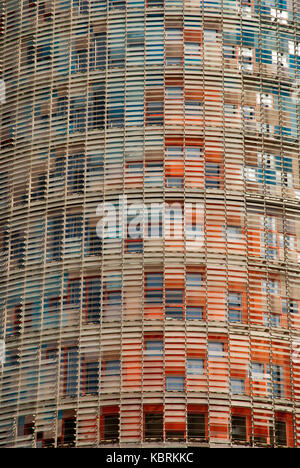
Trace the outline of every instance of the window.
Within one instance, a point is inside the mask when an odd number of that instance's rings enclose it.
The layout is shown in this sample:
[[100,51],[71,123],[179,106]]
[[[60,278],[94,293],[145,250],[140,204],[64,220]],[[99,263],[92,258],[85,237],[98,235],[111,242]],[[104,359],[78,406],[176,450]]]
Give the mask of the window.
[[205,168],[205,187],[209,189],[212,188],[220,188],[220,184],[221,170],[220,164],[212,163],[206,163]]
[[202,116],[202,113],[203,105],[202,101],[190,100],[192,101],[185,101],[185,113],[186,117],[197,117]]
[[125,54],[125,48],[123,47],[112,47],[108,49],[108,64],[112,67],[122,67],[124,66]]
[[162,356],[163,354],[163,342],[162,340],[152,339],[146,339],[145,344],[145,352],[146,356]]
[[282,299],[282,312],[283,314],[287,314],[288,312],[292,314],[298,314],[298,301],[290,299],[291,300]]
[[184,377],[182,376],[166,376],[166,391],[178,391],[183,392],[184,390]]
[[185,153],[186,159],[192,159],[201,160],[203,155],[202,148],[200,147],[186,147],[185,149]]
[[206,438],[205,429],[205,415],[204,413],[200,413],[188,412],[187,415],[187,433],[188,439],[204,439]]
[[203,318],[203,307],[191,306],[187,306],[186,311],[186,319],[189,320],[202,320]]
[[145,280],[146,284],[145,291],[145,295],[146,303],[159,304],[161,304],[163,300],[163,274],[161,273],[147,273],[146,276]]
[[254,381],[263,381],[267,383],[268,396],[272,396],[276,398],[284,398],[284,376],[283,367],[274,364],[270,365],[266,363],[252,363],[252,377]]
[[264,320],[264,325],[268,327],[268,326],[273,327],[280,327],[280,323],[281,323],[279,314],[269,313],[271,314],[264,314],[263,318]]
[[97,394],[98,390],[98,382],[99,366],[98,362],[94,361],[92,362],[86,362],[85,367],[85,374],[84,379],[85,377],[84,393],[87,394]]
[[242,322],[242,294],[240,293],[229,292],[228,295],[228,316],[229,322]]
[[87,220],[86,224],[85,237],[86,247],[86,251],[87,255],[101,255],[102,253],[102,241],[98,236],[96,230],[96,226],[91,225]]
[[291,250],[295,250],[295,236],[286,234],[287,235],[281,234],[279,234],[279,246],[280,248],[284,248],[286,244],[287,249]]
[[125,1],[123,0],[109,0],[109,9],[125,9]]
[[[276,365],[272,364],[271,368],[271,372],[272,384],[269,385],[269,394],[274,394],[272,395],[276,398],[284,398],[284,382],[283,367]],[[267,367],[268,373],[270,373],[270,366]]]
[[68,447],[74,447],[75,443],[76,433],[76,419],[74,416],[70,417],[65,417],[63,413],[62,418],[62,435],[60,441],[59,446]]
[[265,368],[263,363],[252,363],[252,379],[255,381],[264,381],[266,376],[265,375]]
[[72,193],[83,193],[84,183],[84,160],[82,154],[72,154],[74,155],[69,155],[68,160],[68,184],[70,188]]
[[263,280],[262,283],[262,289],[263,293],[267,294],[269,292],[270,294],[274,294],[278,295],[279,293],[279,285],[278,281],[274,280],[268,280],[270,281]]
[[257,125],[258,131],[267,134],[272,134],[274,130],[274,126],[269,124],[258,122]]
[[[241,10],[242,18],[251,18],[252,16],[251,0],[244,0],[242,1]],[[250,6],[247,6],[248,5]]]
[[[16,305],[18,306],[13,307],[13,315],[11,323],[9,329],[9,335],[17,336],[20,335],[21,331],[22,323],[22,306],[20,305]],[[8,332],[8,327],[7,330]]]
[[162,186],[163,184],[163,162],[154,161],[152,162],[147,162],[146,164],[145,179],[145,184],[147,185]]
[[224,104],[224,113],[226,117],[234,117],[238,115],[238,109],[237,105],[231,104]]
[[18,417],[17,428],[17,436],[23,436],[32,435],[34,432],[34,420],[33,416],[29,415],[24,415],[26,416],[20,416]]
[[282,185],[286,187],[293,188],[294,182],[293,178],[293,174],[290,172],[283,172],[283,173],[279,175],[281,175],[281,181]]
[[298,42],[294,43],[294,41],[289,41],[288,44],[289,50],[289,54],[293,55],[297,55],[300,56],[300,43]]
[[119,290],[117,291],[106,291],[106,296],[105,317],[110,319],[113,320],[120,320],[122,307],[122,298],[121,291]]
[[31,197],[32,200],[40,200],[44,199],[45,195],[46,187],[46,175],[42,174],[37,176],[35,183],[33,183],[33,185]]
[[85,131],[86,123],[86,112],[83,99],[81,100],[76,98],[71,100],[70,109],[70,118],[71,130],[81,132]]
[[47,366],[48,365],[52,363],[56,363],[57,361],[58,352],[57,348],[53,348],[52,345],[48,345],[48,347],[43,350],[43,360],[44,358],[47,362]]
[[87,50],[85,49],[74,50],[75,60],[75,70],[78,72],[85,73],[87,70],[88,63],[87,54]]
[[143,251],[143,243],[142,239],[127,239],[126,246],[127,252],[133,253],[142,253]]
[[170,188],[176,188],[174,187],[182,188],[183,186],[183,178],[179,177],[167,177],[167,187]]
[[271,443],[272,445],[281,446],[287,446],[287,433],[286,422],[281,420],[275,419],[275,436],[274,438],[274,433],[272,425],[272,421],[271,420],[270,435]]
[[213,29],[205,29],[204,32],[204,42],[216,44],[216,43],[218,39],[218,31]]
[[158,207],[156,210],[154,207],[151,211],[151,216],[150,220],[148,217],[147,230],[147,237],[150,238],[159,239],[157,238],[162,238],[163,234],[163,214],[162,210]]
[[172,57],[168,56],[170,57],[166,57],[166,65],[169,66],[180,66],[182,63],[182,59],[179,55],[179,57]]
[[238,226],[228,225],[227,228],[226,232],[227,234],[227,241],[230,242],[240,242],[242,237],[242,230],[240,226]]
[[65,174],[65,157],[57,157],[55,160],[55,165],[54,170],[50,175],[51,178],[55,179],[59,178],[63,179]]
[[265,232],[261,232],[261,237],[262,253],[266,258],[273,259],[277,259],[278,255],[278,249],[281,236],[278,233],[277,222],[277,218],[268,216],[265,219],[265,227],[264,224],[264,219],[262,216],[262,228],[265,228]]
[[46,60],[50,60],[51,56],[51,48],[49,45],[45,45],[41,44],[43,45],[38,45],[36,49],[37,58],[37,62],[42,62]]
[[224,358],[225,356],[225,350],[224,343],[216,341],[209,341],[208,344],[208,357],[211,358]]
[[236,46],[234,45],[224,45],[223,48],[223,55],[225,59],[234,59],[237,57],[237,53]]
[[240,54],[240,69],[245,72],[250,72],[250,74],[253,70],[253,49],[247,48],[242,48]]
[[162,440],[163,436],[163,414],[149,413],[145,413],[144,415],[145,429],[145,439],[158,440]]
[[78,279],[74,279],[76,280],[70,280],[69,285],[69,304],[74,305],[79,305],[80,303],[80,292],[81,294],[80,287],[80,280]]
[[[91,129],[103,130],[105,123],[105,92],[103,84],[98,83],[100,84],[93,86],[90,108],[89,109],[89,125]],[[112,117],[110,113],[109,112],[109,117]]]
[[33,307],[33,303],[26,303],[24,309],[24,326],[25,332],[27,329],[31,329],[33,325],[33,321],[35,317],[34,309]]
[[48,222],[48,261],[57,260],[61,260],[62,248],[62,240],[63,220],[61,216],[56,216],[49,219]]
[[134,49],[136,50],[145,48],[144,47],[144,34],[141,32],[137,32],[135,33],[128,33],[127,36],[127,47],[130,49]]
[[185,439],[184,434],[184,430],[172,429],[166,429],[166,441],[184,441]]
[[77,347],[66,347],[64,353],[64,390],[65,396],[75,396],[77,392],[77,384],[78,362],[78,351]]
[[230,382],[231,392],[232,395],[245,394],[245,382],[243,379],[231,378]]
[[183,310],[184,294],[183,290],[167,289],[166,290],[166,318],[183,319]]
[[147,112],[146,116],[147,124],[153,124],[158,125],[163,123],[163,102],[155,101],[151,102],[147,102]]
[[34,63],[35,51],[34,43],[31,39],[27,44],[27,64],[30,65]]
[[102,366],[102,370],[105,376],[120,376],[121,369],[120,366],[120,360],[107,360],[105,361],[104,361]]
[[132,214],[128,213],[127,216],[127,230],[126,247],[128,252],[143,252],[143,231],[142,220],[137,220],[136,213]]
[[90,278],[86,279],[85,286],[86,311],[86,317],[88,323],[100,323],[100,315],[101,287],[100,280],[97,276],[97,278]]
[[60,297],[56,298],[50,298],[49,301],[49,308],[45,307],[44,314],[44,326],[47,327],[54,327],[59,325],[59,317],[60,311],[61,301]]
[[198,289],[202,287],[203,285],[203,278],[201,273],[187,273],[186,276],[186,288],[189,289]]
[[203,359],[189,358],[187,360],[187,374],[190,375],[203,375],[204,373],[204,361]]
[[265,108],[272,108],[273,106],[273,95],[269,93],[268,94],[262,93],[258,94],[257,95],[257,103],[259,104]]
[[143,176],[143,169],[144,167],[143,162],[131,162],[127,164],[128,175],[132,176],[133,177]]
[[[12,305],[7,308],[6,330],[6,335],[9,336],[16,336],[20,335],[22,323],[22,306],[20,305],[14,306],[16,305]],[[1,351],[3,347],[0,347]]]
[[182,29],[178,28],[166,28],[166,39],[169,41],[180,41],[183,37]]
[[67,96],[57,97],[56,111],[57,112],[53,115],[57,117],[66,118],[67,116],[67,112],[68,104],[67,97],[65,97]]
[[[121,95],[118,99],[118,96],[113,99],[109,100],[111,101],[108,106],[107,113],[107,128],[119,127],[123,127],[124,123],[124,101],[122,104],[123,98]],[[103,108],[103,104],[99,107]]]
[[106,59],[106,34],[107,33],[104,32],[100,33],[95,33],[93,38],[92,39],[92,50],[91,65],[94,70],[100,70],[104,68],[105,67]]
[[66,239],[76,239],[81,238],[82,230],[82,220],[80,215],[67,215],[66,220]]
[[89,4],[88,0],[74,0],[74,6],[75,6],[77,10],[77,14],[79,15],[88,14],[88,4]]
[[152,7],[163,7],[164,5],[164,1],[162,0],[147,0],[147,6]]
[[23,232],[17,231],[11,233],[11,249],[10,253],[11,261],[15,261],[19,267],[23,266],[25,250],[25,241]]
[[119,439],[119,414],[105,414],[104,416],[103,414],[104,424],[104,432],[103,437],[104,441],[118,441]]
[[255,111],[254,107],[247,106],[243,106],[243,118],[246,120],[254,120],[255,116]]
[[185,54],[188,56],[192,55],[196,55],[199,56],[200,54],[200,43],[198,42],[185,42],[184,46],[185,48]]
[[271,8],[271,12],[270,10],[271,16],[271,21],[276,21],[280,24],[284,24],[284,25],[288,24],[288,11],[284,11],[280,9],[275,8]]
[[183,96],[183,91],[182,87],[168,86],[166,88],[166,99],[181,99]]
[[232,415],[231,419],[232,435],[232,441],[235,442],[241,442],[241,441],[245,442],[246,440],[246,418],[247,417],[243,416]]
[[[258,156],[258,165],[261,167],[265,166],[265,169],[275,169],[275,157],[273,154],[265,153],[260,153],[259,151]],[[273,227],[275,222],[275,217],[267,216],[267,221],[266,222],[268,225],[268,227]],[[269,223],[268,219],[271,219]]]
[[245,176],[246,180],[253,182],[256,182],[257,180],[257,168],[255,167],[247,166],[249,167],[245,167]]

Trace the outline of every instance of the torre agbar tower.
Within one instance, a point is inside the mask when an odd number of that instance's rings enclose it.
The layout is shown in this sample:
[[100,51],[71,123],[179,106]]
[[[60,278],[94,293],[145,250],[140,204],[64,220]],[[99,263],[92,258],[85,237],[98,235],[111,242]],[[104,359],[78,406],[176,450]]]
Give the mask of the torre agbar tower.
[[0,387],[0,447],[228,447],[296,447],[300,445],[300,186],[299,182],[300,0],[3,0],[1,16],[1,98],[0,107],[1,177],[0,258],[1,277],[0,312],[2,356]]

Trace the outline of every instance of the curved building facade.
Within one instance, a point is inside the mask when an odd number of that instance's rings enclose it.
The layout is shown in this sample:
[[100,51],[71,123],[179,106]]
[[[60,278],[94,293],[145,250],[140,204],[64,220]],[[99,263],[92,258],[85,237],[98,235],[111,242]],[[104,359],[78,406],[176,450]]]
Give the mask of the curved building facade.
[[0,447],[127,447],[230,446],[295,447],[299,446],[300,400],[300,194],[299,173],[300,7],[296,0],[5,0],[1,17],[0,190],[0,244],[1,260],[0,307],[2,356],[0,390]]

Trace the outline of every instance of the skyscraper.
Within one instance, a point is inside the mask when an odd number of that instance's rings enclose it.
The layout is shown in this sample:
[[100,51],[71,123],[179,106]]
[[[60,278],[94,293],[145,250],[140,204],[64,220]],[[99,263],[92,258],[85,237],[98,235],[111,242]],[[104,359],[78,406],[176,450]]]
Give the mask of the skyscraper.
[[0,29],[1,74],[0,117],[1,172],[0,267],[0,338],[3,349],[0,388],[0,446],[8,447],[261,446],[299,446],[300,398],[300,199],[299,166],[300,17],[299,0],[34,0],[7,0],[3,2]]

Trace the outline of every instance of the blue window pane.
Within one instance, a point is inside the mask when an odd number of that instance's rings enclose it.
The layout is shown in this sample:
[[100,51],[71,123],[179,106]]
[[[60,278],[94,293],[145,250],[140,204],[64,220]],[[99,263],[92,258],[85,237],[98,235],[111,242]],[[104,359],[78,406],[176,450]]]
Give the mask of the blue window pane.
[[166,390],[169,391],[184,391],[184,377],[178,376],[169,376],[167,377],[166,378]]
[[203,359],[187,359],[187,374],[192,375],[202,375],[204,372],[204,363]]
[[202,274],[200,273],[187,273],[186,278],[186,287],[189,288],[194,288],[196,289],[201,287],[202,285]]
[[107,376],[111,376],[120,375],[120,361],[118,360],[112,360],[110,361],[105,361],[104,368],[104,374]]
[[163,352],[163,341],[159,340],[147,340],[145,344],[145,351],[146,355],[151,356],[162,356]]
[[188,306],[186,310],[186,319],[189,320],[202,320],[203,318],[203,309],[202,307]]

